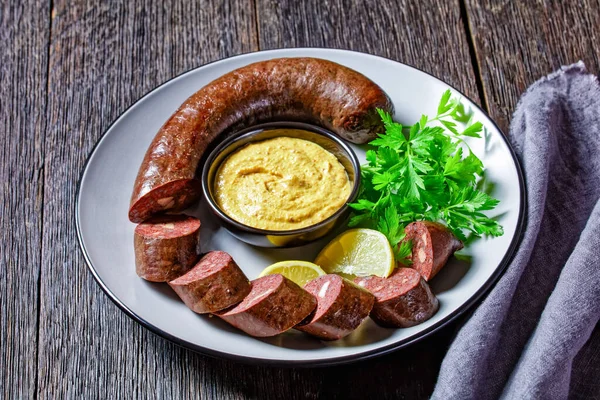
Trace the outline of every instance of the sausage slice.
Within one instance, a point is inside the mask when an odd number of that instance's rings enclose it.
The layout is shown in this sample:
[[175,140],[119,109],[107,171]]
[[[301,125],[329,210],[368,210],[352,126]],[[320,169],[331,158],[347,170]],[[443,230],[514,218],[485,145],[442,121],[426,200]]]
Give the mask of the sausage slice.
[[317,303],[314,297],[295,283],[279,274],[263,276],[251,282],[251,291],[242,302],[233,308],[217,315],[235,327],[255,337],[267,337],[279,334],[295,326],[308,316],[315,308]]
[[443,225],[435,222],[425,221],[418,221],[410,224],[405,228],[406,237],[405,240],[412,240],[412,254],[411,258],[412,262],[411,268],[416,270],[428,281],[436,275],[447,262],[450,256],[464,247],[463,243],[455,237],[449,229]]
[[304,289],[317,298],[317,309],[305,320],[295,328],[324,340],[337,340],[351,333],[369,314],[373,306],[375,298],[371,293],[348,280],[334,274],[328,274],[314,279],[305,285]]
[[214,313],[239,303],[250,291],[250,282],[230,255],[222,251],[212,251],[205,255],[189,272],[168,283],[171,287],[191,310],[197,313]]
[[166,282],[176,278],[189,270],[199,258],[198,250],[201,221],[191,216],[181,215],[169,215],[153,218],[136,226],[134,233],[134,243],[136,270],[138,276],[149,281],[158,282]]
[[435,314],[440,306],[438,300],[431,291],[428,284],[416,270],[408,268],[398,268],[389,278],[383,278],[375,276],[356,278],[354,282],[370,291],[376,298],[375,304],[370,315],[375,322],[384,327],[402,328],[414,326],[425,321]]
[[200,160],[208,145],[221,133],[272,120],[299,120],[318,124],[330,129],[344,138],[355,143],[365,143],[383,131],[383,124],[377,113],[377,107],[393,114],[393,106],[387,95],[380,87],[363,75],[351,69],[330,61],[314,58],[278,58],[248,65],[235,70],[209,83],[186,100],[161,128],[148,148],[137,175],[130,203],[129,218],[132,222],[140,222],[158,213],[168,210],[175,211],[184,209],[199,198],[200,185],[196,175]]

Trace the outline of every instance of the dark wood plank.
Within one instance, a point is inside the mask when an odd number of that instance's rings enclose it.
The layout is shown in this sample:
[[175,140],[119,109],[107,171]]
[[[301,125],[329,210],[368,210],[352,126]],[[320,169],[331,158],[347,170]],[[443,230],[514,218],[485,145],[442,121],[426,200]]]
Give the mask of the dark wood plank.
[[2,184],[0,191],[0,314],[0,398],[31,398],[35,395],[38,321],[38,289],[39,267],[42,241],[41,237],[43,180],[43,155],[48,57],[47,53],[50,13],[46,2],[33,0],[20,2],[0,2],[0,11],[0,130],[0,180]]
[[[129,319],[110,302],[88,272],[78,247],[73,220],[73,208],[77,182],[87,156],[103,132],[116,117],[146,92],[179,73],[213,60],[257,49],[254,8],[251,2],[179,2],[149,0],[136,2],[74,2],[54,1],[51,45],[45,169],[43,260],[41,282],[39,377],[39,395],[43,398],[108,398],[115,399],[136,397],[183,398],[209,397],[219,392],[218,380],[229,373],[223,368],[216,374],[213,360],[181,349],[154,335]],[[36,90],[21,91],[23,98]]]
[[544,0],[536,1],[521,0],[517,1],[467,0],[466,5],[485,94],[491,115],[495,118],[506,132],[513,111],[521,94],[531,83],[561,66],[583,60],[586,64],[590,72],[597,73],[600,66],[600,3],[596,0],[582,0],[578,2],[569,2]]
[[269,0],[256,0],[259,23],[259,37],[261,49],[288,47],[323,47],[356,50],[386,57],[409,64],[428,72],[456,87],[478,103],[479,96],[466,38],[464,22],[461,18],[459,0],[445,1],[428,0],[419,2],[407,0],[399,1],[385,0],[374,3],[366,0],[332,0],[328,1],[310,0],[301,2]]

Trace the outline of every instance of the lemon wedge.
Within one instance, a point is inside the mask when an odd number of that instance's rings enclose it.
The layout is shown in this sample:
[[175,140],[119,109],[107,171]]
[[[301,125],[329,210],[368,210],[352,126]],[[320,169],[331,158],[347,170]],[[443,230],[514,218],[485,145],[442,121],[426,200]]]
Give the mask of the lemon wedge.
[[278,262],[267,267],[260,273],[259,277],[275,274],[280,274],[291,280],[302,287],[310,281],[322,275],[326,274],[319,266],[310,262],[297,260],[292,260],[288,261],[284,261]]
[[335,238],[320,252],[315,261],[316,264],[320,265],[325,272],[339,274],[346,277],[351,276],[361,276],[376,275],[382,277],[388,277],[393,271],[396,265],[394,257],[393,251],[385,235],[375,230],[360,228],[346,231]]

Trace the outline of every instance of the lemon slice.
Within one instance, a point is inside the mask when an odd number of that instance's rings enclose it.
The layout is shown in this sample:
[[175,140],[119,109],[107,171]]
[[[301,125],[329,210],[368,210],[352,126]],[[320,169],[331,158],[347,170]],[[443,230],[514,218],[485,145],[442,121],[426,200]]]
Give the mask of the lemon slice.
[[284,261],[278,262],[267,267],[260,273],[259,277],[274,274],[280,274],[291,280],[302,287],[311,280],[326,274],[319,266],[310,262],[295,260],[291,260],[289,261]]
[[346,231],[335,238],[320,252],[315,261],[316,264],[320,265],[325,272],[339,274],[345,276],[361,276],[376,275],[382,277],[388,277],[393,271],[395,267],[395,261],[392,249],[385,235],[375,230],[359,228]]

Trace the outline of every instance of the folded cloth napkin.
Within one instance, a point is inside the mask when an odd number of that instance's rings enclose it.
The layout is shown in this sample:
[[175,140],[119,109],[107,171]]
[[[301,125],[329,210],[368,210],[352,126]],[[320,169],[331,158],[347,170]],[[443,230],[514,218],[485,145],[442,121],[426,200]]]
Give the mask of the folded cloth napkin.
[[510,138],[524,170],[528,200],[526,226],[521,243],[511,264],[493,289],[458,333],[442,364],[433,399],[539,399],[592,398],[600,395],[600,324],[596,329],[600,316],[600,88],[596,77],[587,73],[584,64],[580,62],[554,73],[532,85],[519,102],[511,124]]

